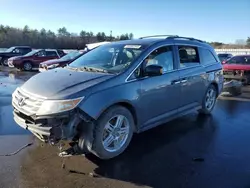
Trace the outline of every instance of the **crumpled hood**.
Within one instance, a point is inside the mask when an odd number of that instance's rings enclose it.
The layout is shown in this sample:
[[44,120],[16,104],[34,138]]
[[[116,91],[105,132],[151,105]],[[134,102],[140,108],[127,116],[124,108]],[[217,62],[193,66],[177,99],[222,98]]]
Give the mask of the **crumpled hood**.
[[31,78],[21,86],[21,89],[30,93],[49,99],[61,99],[80,91],[81,91],[95,85],[108,79],[113,77],[115,75],[103,73],[90,72],[76,71],[65,68],[58,68],[41,73],[39,73]]
[[55,64],[60,63],[64,63],[70,61],[68,60],[54,59],[50,60],[48,60],[41,63],[43,65],[48,65],[46,66]]
[[224,64],[223,67],[224,70],[250,70],[250,65],[236,64]]

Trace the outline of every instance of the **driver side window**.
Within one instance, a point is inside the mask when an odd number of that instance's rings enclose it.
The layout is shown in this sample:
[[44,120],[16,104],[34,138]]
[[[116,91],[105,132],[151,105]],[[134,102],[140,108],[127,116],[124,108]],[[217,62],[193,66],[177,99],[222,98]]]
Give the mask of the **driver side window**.
[[45,51],[40,51],[35,55],[38,57],[44,57],[45,55]]
[[163,67],[163,72],[166,73],[166,72],[174,70],[174,62],[173,47],[171,46],[165,46],[156,49],[152,52],[144,59],[143,64],[136,69],[133,73],[130,78],[131,80],[142,77],[143,75],[143,68],[141,67],[146,67],[153,64],[159,65]]
[[16,54],[20,53],[20,50],[17,48],[13,50],[13,53],[18,53]]
[[163,46],[165,47],[161,47],[153,51],[153,52],[148,55],[144,61],[146,63],[145,66],[146,67],[153,64],[159,65],[163,67],[163,72],[173,71],[172,70],[174,69],[174,65],[173,50],[172,46]]

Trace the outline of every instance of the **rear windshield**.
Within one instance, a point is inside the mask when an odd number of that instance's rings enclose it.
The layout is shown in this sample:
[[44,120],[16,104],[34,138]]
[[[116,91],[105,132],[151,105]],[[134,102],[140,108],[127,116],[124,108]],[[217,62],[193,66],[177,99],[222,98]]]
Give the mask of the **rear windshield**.
[[145,50],[146,46],[140,45],[113,44],[115,43],[111,44],[104,45],[94,49],[83,55],[74,61],[68,67],[79,68],[85,67],[90,68],[101,69],[111,73],[118,73],[125,70],[125,69],[129,67],[134,60]]
[[227,61],[227,64],[246,64],[250,65],[250,56],[235,56],[231,58]]
[[226,58],[227,57],[231,55],[229,54],[218,54],[218,57]]

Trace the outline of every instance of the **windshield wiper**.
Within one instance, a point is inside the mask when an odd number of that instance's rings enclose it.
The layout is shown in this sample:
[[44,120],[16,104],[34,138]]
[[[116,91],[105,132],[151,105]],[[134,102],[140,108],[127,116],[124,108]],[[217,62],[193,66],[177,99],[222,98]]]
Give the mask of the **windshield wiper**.
[[76,70],[74,71],[78,70],[78,68],[72,67],[68,65],[64,68],[72,69],[70,70]]
[[79,67],[78,70],[80,70],[92,72],[97,72],[108,73],[108,71],[100,68],[88,67]]

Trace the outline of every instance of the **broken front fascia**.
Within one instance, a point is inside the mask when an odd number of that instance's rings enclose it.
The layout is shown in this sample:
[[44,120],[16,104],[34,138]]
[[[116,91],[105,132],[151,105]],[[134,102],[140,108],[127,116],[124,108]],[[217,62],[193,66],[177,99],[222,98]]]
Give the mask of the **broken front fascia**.
[[47,142],[55,143],[61,140],[73,140],[77,139],[82,136],[86,137],[85,143],[88,143],[88,147],[91,147],[92,139],[92,130],[93,126],[92,125],[94,120],[93,120],[85,113],[78,109],[73,110],[69,112],[66,112],[59,114],[44,116],[31,117],[27,116],[15,109],[14,112],[14,119],[18,125],[22,126],[21,127],[30,131],[42,141]]

